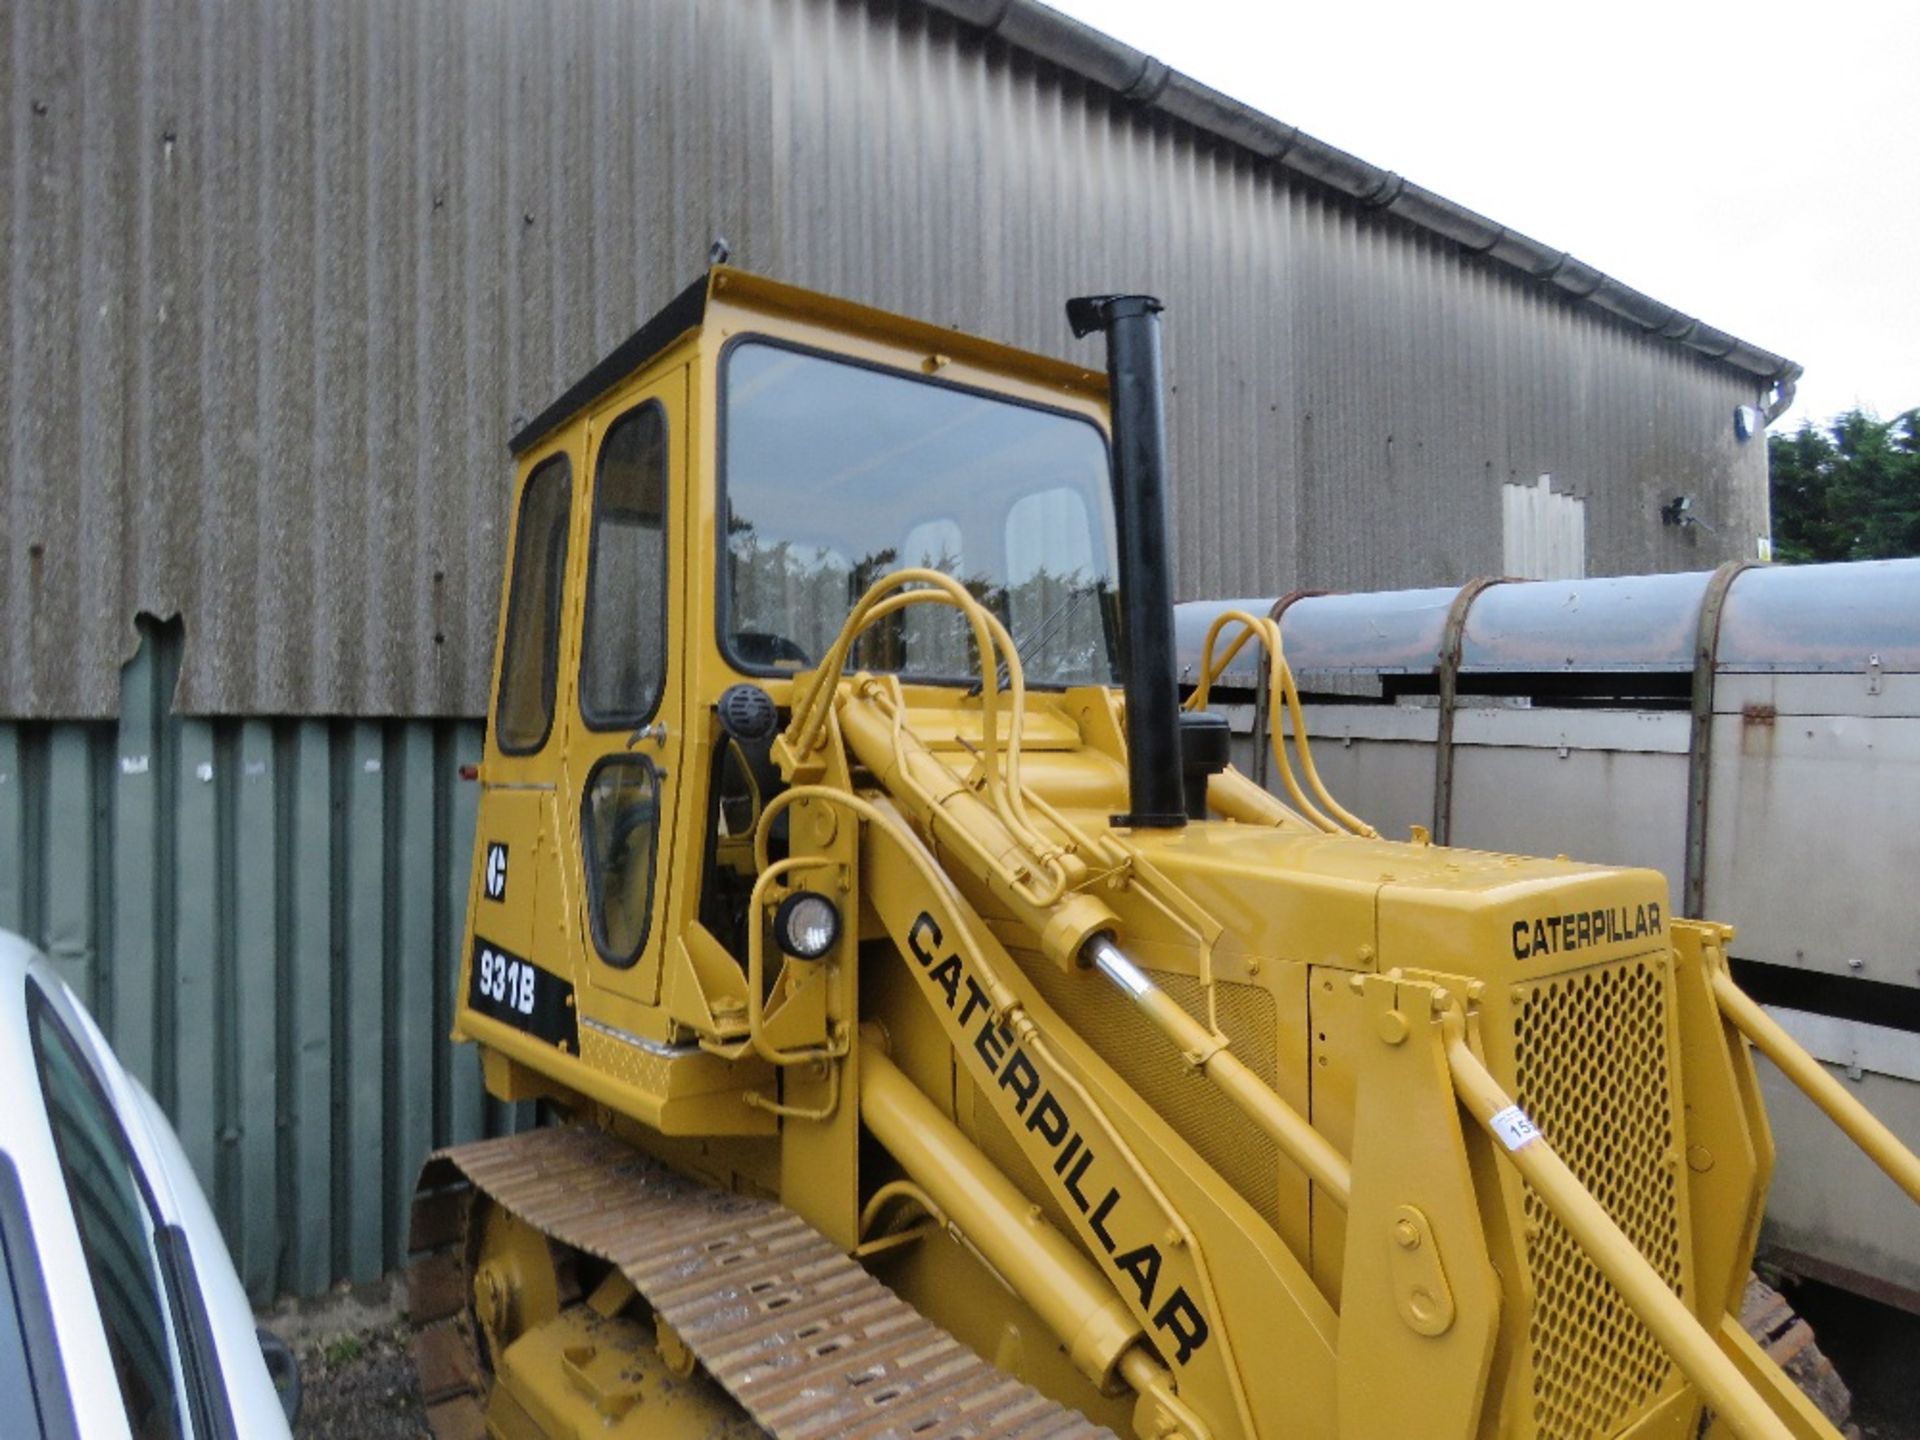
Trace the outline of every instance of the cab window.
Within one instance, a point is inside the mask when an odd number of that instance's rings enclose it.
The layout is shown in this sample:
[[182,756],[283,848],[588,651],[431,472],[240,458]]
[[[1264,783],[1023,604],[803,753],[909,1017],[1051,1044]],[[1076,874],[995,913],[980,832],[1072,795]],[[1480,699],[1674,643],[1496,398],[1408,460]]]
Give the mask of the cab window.
[[659,817],[659,774],[650,760],[643,756],[615,755],[602,760],[588,776],[584,803],[583,832],[593,939],[603,961],[618,967],[632,966],[645,946],[652,908],[654,863]]
[[[1086,417],[931,378],[753,338],[731,342],[722,362],[720,455],[724,549],[719,576],[722,650],[747,673],[782,673],[813,664],[832,647],[851,606],[874,581],[904,566],[926,566],[950,575],[1000,616],[1020,642],[1044,629],[1051,638],[1024,662],[1030,684],[1109,683],[1114,673],[1111,623],[1117,570],[1108,452],[1102,432]],[[934,683],[972,683],[980,668],[969,623],[951,607],[921,605],[898,612],[865,629],[853,647],[850,665]]]
[[571,489],[569,464],[564,456],[556,455],[542,464],[525,483],[516,530],[495,730],[499,749],[508,754],[525,754],[538,750],[546,742],[553,715],[559,624],[567,552]]
[[1004,526],[1008,571],[1007,616],[1011,632],[1017,637],[1026,678],[1037,683],[1066,683],[1099,670],[1108,644],[1102,609],[1081,603],[1089,577],[1097,573],[1095,529],[1082,492],[1070,487],[1053,487],[1024,495],[1010,506]]
[[617,420],[606,435],[597,462],[580,680],[580,707],[587,724],[596,729],[630,728],[648,721],[659,703],[665,668],[667,429],[664,408],[651,401]]

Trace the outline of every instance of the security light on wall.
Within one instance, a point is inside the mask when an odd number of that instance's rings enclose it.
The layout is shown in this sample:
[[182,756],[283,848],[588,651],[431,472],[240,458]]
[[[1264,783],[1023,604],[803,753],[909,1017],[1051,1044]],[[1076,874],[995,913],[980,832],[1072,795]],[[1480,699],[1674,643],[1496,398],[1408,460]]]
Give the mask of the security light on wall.
[[1715,531],[1693,511],[1694,497],[1685,494],[1676,496],[1660,507],[1659,512],[1663,525],[1685,529],[1696,527],[1711,534]]

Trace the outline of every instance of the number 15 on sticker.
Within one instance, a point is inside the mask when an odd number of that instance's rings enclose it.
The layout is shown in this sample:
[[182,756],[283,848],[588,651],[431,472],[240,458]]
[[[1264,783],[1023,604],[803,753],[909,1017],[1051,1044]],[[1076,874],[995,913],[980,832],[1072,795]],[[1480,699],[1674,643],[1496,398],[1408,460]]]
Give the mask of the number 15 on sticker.
[[1541,1133],[1533,1121],[1517,1106],[1507,1106],[1493,1115],[1490,1120],[1490,1127],[1509,1151],[1518,1151],[1542,1138]]

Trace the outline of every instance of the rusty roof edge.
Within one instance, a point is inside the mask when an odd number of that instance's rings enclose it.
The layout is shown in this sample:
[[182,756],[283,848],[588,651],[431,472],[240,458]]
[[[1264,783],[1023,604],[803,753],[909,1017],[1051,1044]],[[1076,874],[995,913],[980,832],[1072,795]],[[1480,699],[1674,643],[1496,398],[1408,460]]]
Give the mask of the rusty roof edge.
[[1144,106],[1196,127],[1266,160],[1456,244],[1665,340],[1765,381],[1789,386],[1804,373],[1801,364],[1692,318],[1572,257],[1327,143],[1212,88],[1097,29],[1034,0],[924,0],[927,5]]

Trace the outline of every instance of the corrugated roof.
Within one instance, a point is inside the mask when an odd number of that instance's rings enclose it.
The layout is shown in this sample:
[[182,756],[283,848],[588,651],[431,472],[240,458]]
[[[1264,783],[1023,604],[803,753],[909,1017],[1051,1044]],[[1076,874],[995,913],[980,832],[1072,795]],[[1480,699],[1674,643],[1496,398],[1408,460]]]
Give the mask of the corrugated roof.
[[1169,115],[1280,167],[1440,237],[1672,342],[1766,380],[1790,384],[1803,373],[1803,366],[1662,303],[1560,250],[1550,247],[1205,85],[1182,72],[1036,0],[924,0],[927,4],[1097,83],[1142,106]]

